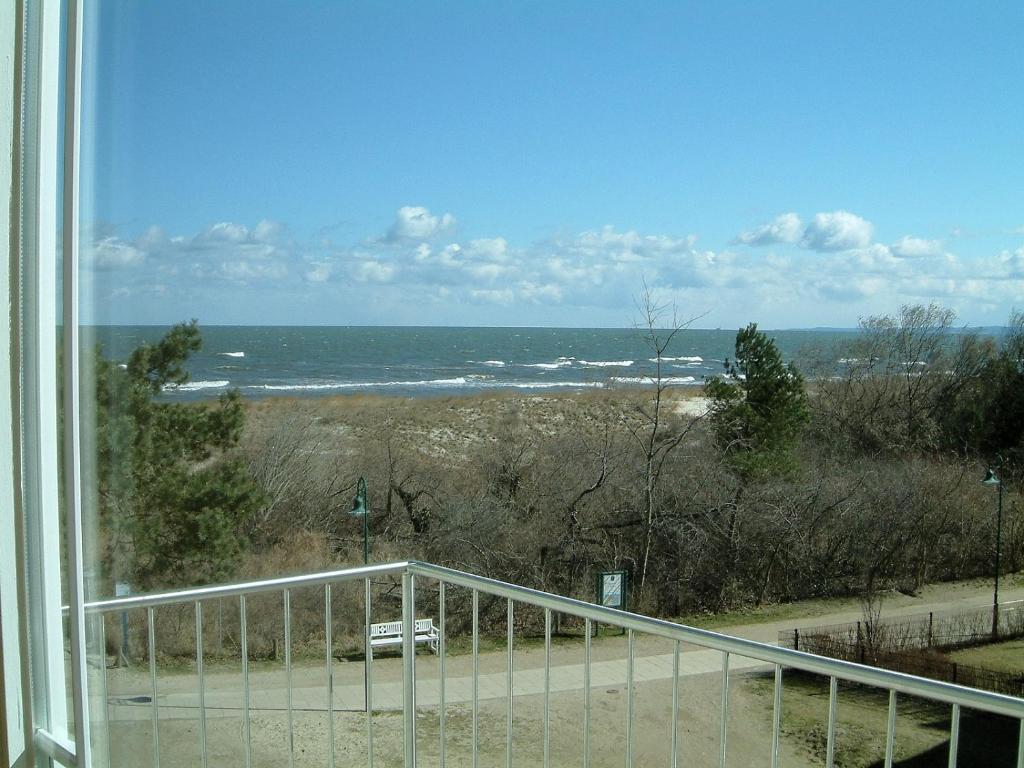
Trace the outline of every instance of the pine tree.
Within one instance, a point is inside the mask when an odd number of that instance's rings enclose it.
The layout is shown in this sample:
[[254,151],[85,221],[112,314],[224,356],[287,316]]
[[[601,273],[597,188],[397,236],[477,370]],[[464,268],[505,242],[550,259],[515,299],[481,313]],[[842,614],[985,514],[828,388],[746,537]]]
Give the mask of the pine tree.
[[801,429],[808,419],[807,399],[802,374],[791,364],[785,364],[775,342],[757,329],[756,322],[737,332],[734,360],[725,359],[726,377],[707,381],[706,392],[712,401],[710,418],[715,435],[733,470],[743,479],[775,473],[788,473],[795,468],[793,449]]
[[244,424],[244,409],[237,389],[222,395],[214,405],[171,403],[158,398],[166,388],[188,382],[185,364],[190,354],[201,347],[201,335],[195,320],[174,326],[158,343],[138,346],[124,365],[96,354],[97,439],[97,484],[104,569],[109,580],[129,581],[136,590],[208,582],[229,576],[245,545],[239,532],[241,521],[258,508],[262,495],[243,464],[230,454],[237,444]]

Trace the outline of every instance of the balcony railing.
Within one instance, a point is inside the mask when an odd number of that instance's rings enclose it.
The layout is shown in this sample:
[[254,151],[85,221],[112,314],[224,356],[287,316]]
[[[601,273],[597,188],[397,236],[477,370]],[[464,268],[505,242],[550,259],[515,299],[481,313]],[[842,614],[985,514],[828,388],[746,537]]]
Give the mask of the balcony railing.
[[[1016,766],[1024,768],[1024,700],[773,646],[595,605],[421,562],[401,562],[276,579],[112,599],[85,606],[97,634],[124,617],[144,640],[148,671],[136,669],[111,692],[105,646],[91,690],[95,761],[101,765],[278,765],[256,741],[266,744],[272,716],[281,718],[281,738],[275,742],[288,765],[385,764],[428,765],[564,764],[564,743],[577,744],[571,765],[652,765],[648,744],[638,756],[637,723],[650,727],[654,697],[663,697],[662,762],[674,768],[694,764],[681,730],[681,710],[688,699],[680,678],[700,679],[715,689],[716,755],[709,760],[725,768],[734,731],[754,726],[730,716],[730,681],[739,674],[763,676],[772,693],[771,724],[762,729],[765,742],[758,759],[777,768],[781,755],[784,672],[797,671],[827,679],[828,700],[823,761],[830,768],[836,760],[839,683],[874,689],[887,705],[884,765],[893,765],[899,697],[919,698],[950,707],[948,766],[956,766],[962,709],[1012,718],[1018,735]],[[181,674],[158,663],[157,609],[188,613],[186,629],[194,646],[194,686],[181,684]],[[253,668],[250,606],[273,599],[283,633],[283,669]],[[309,636],[310,590],[323,590],[316,646],[322,642],[322,663],[295,657],[294,596],[304,595],[303,634]],[[394,621],[399,608],[402,627],[400,658],[375,659],[370,640],[371,619]],[[360,664],[343,668],[350,684],[337,686],[336,629],[343,624],[361,633]],[[436,616],[438,654],[416,649],[414,619]],[[552,663],[555,617],[579,630],[574,646],[562,649],[562,663]],[[224,634],[223,605],[230,604],[229,653],[204,651],[211,638],[211,616]],[[339,729],[362,730],[363,756],[335,754]],[[579,717],[553,717],[553,699],[571,695]],[[211,749],[210,728],[234,717],[240,726],[224,737]],[[345,590],[362,615],[335,616],[335,601]],[[622,641],[591,641],[597,625],[622,629]],[[595,708],[595,697],[620,692],[613,722],[605,702]],[[609,756],[609,729],[618,728],[621,760]],[[537,628],[535,644],[515,631],[530,620]],[[495,642],[493,629],[504,624],[504,642]],[[551,752],[555,739],[563,747],[561,760]],[[481,739],[486,702],[488,738]],[[361,685],[352,683],[356,668],[363,673]],[[296,683],[297,660],[303,680]],[[488,609],[482,628],[481,605]]]

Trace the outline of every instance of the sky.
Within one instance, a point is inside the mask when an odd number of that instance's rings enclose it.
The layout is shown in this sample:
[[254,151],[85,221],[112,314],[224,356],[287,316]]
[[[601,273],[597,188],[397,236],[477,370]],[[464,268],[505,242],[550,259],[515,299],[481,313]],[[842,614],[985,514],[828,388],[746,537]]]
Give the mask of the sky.
[[194,317],[204,324],[629,326],[643,287],[701,327],[852,327],[864,316],[895,313],[901,305],[936,302],[956,310],[965,325],[998,325],[1024,303],[1024,3],[883,2],[831,3],[395,2],[174,1],[87,5],[83,130],[83,276],[87,320],[100,323],[166,324]]

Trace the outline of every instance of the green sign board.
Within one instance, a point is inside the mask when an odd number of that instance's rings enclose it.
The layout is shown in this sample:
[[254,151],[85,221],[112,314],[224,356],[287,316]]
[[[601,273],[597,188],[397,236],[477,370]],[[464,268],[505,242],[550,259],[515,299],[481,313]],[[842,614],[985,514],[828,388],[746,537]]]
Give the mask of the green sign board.
[[602,572],[598,573],[597,596],[597,601],[600,605],[621,610],[626,610],[627,599],[628,573],[622,570]]

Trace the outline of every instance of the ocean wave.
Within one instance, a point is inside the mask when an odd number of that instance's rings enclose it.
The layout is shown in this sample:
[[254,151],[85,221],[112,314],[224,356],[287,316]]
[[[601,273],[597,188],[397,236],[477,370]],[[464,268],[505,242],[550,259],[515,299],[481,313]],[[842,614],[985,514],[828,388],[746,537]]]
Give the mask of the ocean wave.
[[547,363],[533,363],[521,364],[525,367],[536,368],[548,370],[552,370],[572,366],[575,359],[574,357],[559,357],[555,362]]
[[[701,356],[689,356],[667,357],[668,356],[660,358],[664,362],[681,362],[698,363],[705,362]],[[658,358],[651,358],[648,362],[657,362]]]
[[411,381],[361,382],[336,382],[301,384],[269,384],[249,385],[243,388],[273,391],[315,391],[349,389],[392,387],[457,386],[465,386],[469,384],[469,379],[460,376],[455,378]]
[[494,367],[505,367],[506,365],[505,361],[495,360],[487,360],[480,363],[483,365]]
[[[654,377],[648,376],[643,376],[639,377],[612,377],[613,382],[625,384],[651,384],[655,383]],[[664,385],[683,384],[695,383],[696,379],[692,376],[678,376],[674,377],[662,377],[660,382]]]
[[612,361],[595,361],[579,360],[578,362],[581,366],[590,367],[628,367],[634,364],[634,360]]
[[703,364],[699,363],[687,363],[683,364],[673,364],[669,367],[676,369],[685,369],[704,368]]
[[542,389],[565,388],[604,388],[603,382],[577,382],[563,381],[561,382],[495,382],[493,387],[507,387],[519,389]]
[[565,388],[567,389],[602,388],[606,385],[602,382],[585,382],[565,381],[543,382],[519,381],[498,381],[491,376],[477,375],[470,375],[443,379],[406,381],[366,382],[332,382],[297,384],[261,384],[245,386],[241,389],[283,392],[291,391],[298,392],[306,391],[311,392],[323,391],[406,387],[413,388],[450,387],[475,388],[549,389]]
[[236,352],[218,352],[219,355],[231,357],[236,358],[245,358],[245,352],[241,351]]
[[181,392],[194,391],[227,387],[231,383],[227,380],[212,380],[210,381],[199,381],[189,382],[179,385],[168,385],[164,390],[170,392],[177,391]]

